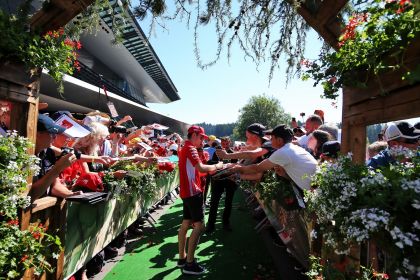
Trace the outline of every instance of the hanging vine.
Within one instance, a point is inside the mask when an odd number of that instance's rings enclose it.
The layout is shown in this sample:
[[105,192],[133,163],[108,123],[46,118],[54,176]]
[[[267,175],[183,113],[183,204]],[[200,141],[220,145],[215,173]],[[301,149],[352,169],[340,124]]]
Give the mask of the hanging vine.
[[[245,58],[251,59],[258,67],[262,62],[270,61],[270,68],[269,79],[273,78],[274,71],[279,68],[281,57],[287,61],[286,77],[288,81],[296,72],[300,73],[301,67],[299,63],[304,56],[306,36],[309,27],[305,21],[297,12],[297,8],[302,4],[300,0],[281,1],[265,0],[258,1],[254,0],[242,0],[235,4],[230,0],[209,0],[205,1],[195,0],[174,0],[175,10],[170,16],[167,10],[167,1],[161,0],[140,0],[134,11],[138,19],[143,20],[149,15],[151,19],[150,29],[157,24],[164,26],[166,20],[178,19],[185,21],[189,27],[193,26],[194,34],[194,50],[198,66],[203,69],[213,65],[219,60],[225,49],[229,59],[235,42],[243,52]],[[203,60],[199,45],[201,28],[210,25],[214,27],[216,34],[217,47],[214,57],[208,61]]]

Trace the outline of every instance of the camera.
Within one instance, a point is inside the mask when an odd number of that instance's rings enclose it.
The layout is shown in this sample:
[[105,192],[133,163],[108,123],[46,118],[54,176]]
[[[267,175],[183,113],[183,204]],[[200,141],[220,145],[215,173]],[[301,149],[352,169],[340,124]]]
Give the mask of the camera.
[[60,155],[58,156],[58,160],[59,159],[64,156],[70,153],[74,153],[74,149],[69,147],[62,147],[61,150],[62,151]]
[[116,126],[114,125],[109,127],[109,132],[112,133],[120,133],[127,134],[127,128],[124,126]]
[[81,155],[81,152],[77,150],[72,149],[74,148],[66,147],[62,147],[61,150],[62,151],[59,157],[57,158],[60,158],[65,155],[71,153],[75,155],[77,159],[80,159]]

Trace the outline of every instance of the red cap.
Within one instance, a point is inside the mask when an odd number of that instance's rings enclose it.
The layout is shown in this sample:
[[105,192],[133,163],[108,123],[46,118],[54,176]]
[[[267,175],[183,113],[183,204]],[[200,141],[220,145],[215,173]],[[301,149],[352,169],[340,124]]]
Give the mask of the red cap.
[[205,133],[205,132],[204,128],[203,128],[199,126],[194,125],[192,126],[188,129],[188,134],[196,133],[202,136],[206,139],[208,139],[208,137]]

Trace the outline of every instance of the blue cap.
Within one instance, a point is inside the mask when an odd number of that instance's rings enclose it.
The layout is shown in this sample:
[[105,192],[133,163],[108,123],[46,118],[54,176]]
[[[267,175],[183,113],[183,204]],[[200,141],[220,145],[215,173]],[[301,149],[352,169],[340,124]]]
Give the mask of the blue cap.
[[70,117],[71,118],[73,118],[72,114],[68,111],[58,111],[54,113],[51,116],[51,118],[55,121],[63,115],[66,115]]
[[67,129],[54,123],[54,121],[48,116],[43,114],[39,114],[38,118],[37,129],[39,131],[46,131],[51,134],[61,134]]

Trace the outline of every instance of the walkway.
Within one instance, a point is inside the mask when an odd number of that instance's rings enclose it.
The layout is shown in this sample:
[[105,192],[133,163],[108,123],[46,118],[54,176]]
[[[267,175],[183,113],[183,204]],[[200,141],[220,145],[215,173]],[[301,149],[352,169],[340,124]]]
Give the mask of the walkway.
[[[255,222],[251,217],[248,209],[244,207],[244,199],[241,191],[236,191],[231,221],[234,228],[234,232],[226,232],[221,229],[220,218],[216,224],[217,230],[210,236],[203,235],[196,253],[199,262],[206,266],[208,273],[199,277],[182,275],[181,270],[175,266],[178,255],[177,242],[177,233],[182,215],[182,202],[179,198],[158,221],[156,233],[147,235],[142,239],[130,245],[127,249],[124,258],[106,275],[105,280],[139,280],[152,279],[156,280],[183,279],[274,279],[278,279],[271,258],[260,237],[254,230]],[[221,201],[220,212],[223,208],[223,201]]]

